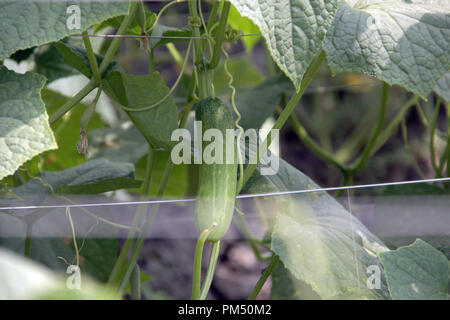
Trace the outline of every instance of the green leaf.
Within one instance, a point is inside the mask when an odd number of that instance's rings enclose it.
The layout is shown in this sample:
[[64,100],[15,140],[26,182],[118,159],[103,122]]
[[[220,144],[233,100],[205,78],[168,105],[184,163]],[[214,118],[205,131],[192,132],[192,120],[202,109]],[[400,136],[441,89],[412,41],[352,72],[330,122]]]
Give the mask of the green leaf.
[[41,74],[45,76],[49,82],[51,82],[60,78],[67,77],[72,75],[77,74],[76,70],[71,67],[64,62],[61,53],[53,46],[49,46],[47,49],[36,53],[34,56],[35,66],[34,71]]
[[[55,190],[71,189],[78,190],[82,188],[92,191],[101,189],[104,192],[114,190],[121,185],[116,185],[110,181],[118,178],[117,182],[123,183],[123,178],[135,179],[135,174],[134,165],[127,163],[115,163],[99,159],[95,159],[86,162],[80,165],[66,170],[55,172],[43,171],[38,174],[37,178],[31,179],[24,184],[18,187],[13,189],[14,193],[26,200],[37,201],[29,197],[35,198],[37,196],[45,196],[51,193],[51,189]],[[107,181],[106,185],[102,187],[102,181]],[[37,203],[32,204],[37,205]]]
[[301,81],[306,70],[316,54],[321,50],[322,43],[336,13],[338,6],[338,0],[280,0],[276,1],[266,0],[251,1],[245,0],[229,0],[243,16],[249,18],[258,26],[267,43],[273,58],[283,72],[285,72],[296,88],[300,87]]
[[[88,56],[86,50],[80,48],[70,44],[62,42],[58,42],[53,44],[62,55],[63,62],[79,71],[88,78],[92,78],[92,72]],[[104,76],[113,70],[118,70],[119,66],[116,62],[112,62],[108,67],[103,76]],[[103,57],[99,55],[95,55],[98,67],[100,66],[103,60]]]
[[445,100],[445,101],[450,102],[450,71],[449,71],[440,79],[438,83],[434,89],[435,92]]
[[376,199],[372,221],[372,230],[389,245],[395,247],[403,246],[412,243],[415,239],[420,238],[442,251],[450,259],[450,236],[448,233],[448,208],[450,205],[449,190],[425,183],[414,184],[391,186],[385,188]]
[[257,86],[249,89],[239,91],[236,96],[236,104],[242,118],[239,124],[245,129],[254,128],[259,129],[267,118],[274,114],[276,109],[280,104],[281,98],[283,93],[291,91],[294,89],[290,81],[282,74],[269,79]]
[[450,4],[440,6],[427,4],[408,3],[400,0],[381,1],[377,0],[358,1],[354,0],[342,0],[337,15],[324,43],[324,48],[327,54],[327,58],[333,74],[345,72],[361,72],[366,73],[390,84],[400,85],[426,99],[435,86],[437,82],[450,69]]
[[[143,108],[158,102],[169,93],[169,89],[166,85],[158,72],[147,75],[139,76],[121,73],[117,71],[113,71],[107,75],[103,83],[103,87],[106,93],[115,101],[121,105],[130,108]],[[177,108],[172,96],[170,96],[158,106],[146,111],[142,111],[132,112],[126,111],[128,115],[137,128],[150,144],[156,149],[170,149],[174,142],[171,141],[171,135],[174,130],[178,128],[177,115]]]
[[45,78],[39,74],[28,73],[24,75],[20,75],[8,70],[4,67],[0,65],[0,179],[6,176],[13,174],[23,163],[44,151],[57,148],[54,136],[48,122],[48,117],[40,93],[45,83]]
[[55,190],[56,193],[69,194],[97,194],[115,190],[125,189],[132,188],[139,188],[143,182],[127,177],[122,178],[117,178],[105,179],[96,183],[91,183],[87,185],[63,186]]
[[82,278],[82,285],[80,290],[71,290],[66,287],[66,280],[69,275],[62,276],[30,260],[14,254],[9,251],[0,248],[0,299],[4,300],[21,299],[114,299],[114,293],[106,287],[100,285],[85,277]]
[[[78,103],[63,117],[51,125],[51,127],[55,133],[58,149],[45,152],[42,156],[42,170],[54,171],[67,169],[81,164],[85,162],[85,157],[78,154],[76,144],[80,138],[80,120],[83,114],[88,107],[85,103]],[[44,89],[42,92],[42,98],[47,108],[47,112],[51,114],[60,108],[63,104],[67,102],[69,98],[49,89]],[[104,125],[99,115],[95,112],[92,118],[86,129],[88,133],[93,129],[102,128]]]
[[[308,284],[322,299],[388,299],[388,294],[382,273],[380,280],[380,289],[369,289],[366,284],[368,276],[367,267],[374,265],[381,268],[376,255],[377,250],[386,250],[382,242],[375,236],[358,220],[326,192],[314,192],[288,196],[267,197],[260,207],[264,209],[264,216],[272,233],[271,249],[277,254],[284,265],[292,274],[295,278]],[[280,166],[277,174],[272,176],[255,173],[246,185],[246,189],[249,193],[272,192],[314,189],[318,187],[312,180],[279,158]]]
[[[234,29],[242,31],[245,34],[256,34],[260,33],[259,28],[249,19],[241,16],[235,7],[231,6],[228,19],[228,22],[231,26]],[[252,51],[253,47],[260,41],[260,37],[256,36],[251,36],[247,37],[242,37],[241,40],[243,43],[246,51]]]
[[16,51],[56,41],[73,34],[78,34],[86,30],[91,26],[111,17],[117,16],[128,12],[128,2],[99,2],[83,1],[76,4],[80,10],[80,29],[69,29],[67,26],[67,20],[73,13],[67,13],[67,8],[73,4],[69,2],[53,1],[35,1],[8,1],[0,3],[0,17],[2,33],[0,35],[0,61],[6,58]]
[[101,158],[116,162],[124,162],[135,163],[145,155],[148,151],[148,146],[145,139],[136,127],[127,122],[127,123],[117,126],[93,130],[89,131],[89,158]]
[[297,279],[284,267],[282,263],[278,263],[274,269],[271,275],[271,293],[270,298],[274,300],[320,300],[321,298],[312,290],[311,286],[302,281]]
[[389,290],[393,299],[424,300],[444,300],[448,299],[449,267],[449,263],[444,255],[439,251],[421,239],[417,239],[412,245],[400,248],[394,251],[385,252],[378,254],[385,270]]

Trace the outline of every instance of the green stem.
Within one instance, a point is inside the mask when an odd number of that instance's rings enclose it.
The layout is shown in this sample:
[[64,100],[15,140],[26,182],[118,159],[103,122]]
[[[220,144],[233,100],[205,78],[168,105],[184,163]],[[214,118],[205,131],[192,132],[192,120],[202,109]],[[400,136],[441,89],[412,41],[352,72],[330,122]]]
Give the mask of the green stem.
[[203,251],[204,245],[208,236],[217,225],[215,222],[211,226],[203,231],[202,232],[199,237],[196,244],[195,251],[193,269],[193,276],[192,295],[191,300],[199,300],[201,292],[201,277],[202,261]]
[[271,255],[269,256],[262,254],[258,247],[257,242],[257,241],[252,235],[249,229],[246,221],[244,217],[244,213],[237,207],[236,206],[235,210],[239,212],[238,213],[234,215],[234,222],[237,227],[242,233],[249,244],[252,250],[256,257],[259,261],[264,261],[270,259]]
[[351,170],[354,174],[358,173],[365,165],[371,154],[373,148],[382,129],[384,124],[388,98],[389,89],[389,85],[387,83],[383,82],[380,107],[379,110],[379,114],[376,126],[362,154],[354,166]]
[[334,159],[333,155],[328,152],[322,148],[311,138],[306,130],[300,123],[297,117],[294,112],[290,116],[289,120],[292,127],[295,132],[301,141],[313,152],[319,157],[326,162],[338,168],[343,173],[346,169],[345,167]]
[[430,152],[431,162],[437,176],[441,175],[440,174],[440,171],[437,166],[436,161],[435,151],[434,142],[435,130],[439,113],[440,109],[441,102],[441,98],[437,97],[435,108],[430,128]]
[[[325,53],[323,50],[316,59],[311,65],[306,72],[300,87],[290,100],[278,118],[271,130],[280,130],[289,118],[292,112],[300,99],[303,95],[306,89],[314,77],[325,58]],[[266,152],[271,143],[272,135],[269,133],[266,138],[262,144],[262,146],[257,154],[257,159],[256,164],[248,164],[244,172],[244,178],[243,185],[245,186],[246,183],[252,175],[258,164],[261,158]],[[238,195],[241,190],[237,190]]]
[[372,148],[371,156],[381,148],[392,135],[405,116],[408,111],[416,104],[418,100],[418,96],[414,96],[414,97],[407,101],[403,107],[402,107],[398,113],[379,136],[374,147]]
[[149,74],[152,74],[154,71],[154,49],[152,49],[154,48],[150,49],[149,56]]
[[[112,271],[108,280],[109,284],[114,286],[118,284],[124,268],[127,262],[127,255],[137,232],[138,226],[142,223],[143,217],[145,213],[146,206],[138,206],[137,211],[133,220],[132,227],[129,232],[120,253],[118,258],[116,261]],[[153,149],[149,143],[148,146],[148,150],[146,171],[146,175],[144,179],[143,186],[142,194],[145,198],[150,193],[151,179],[153,170],[154,158],[155,153]]]
[[220,60],[223,40],[224,40],[228,17],[230,10],[231,4],[229,1],[225,1],[222,10],[219,24],[215,39],[215,42],[213,54],[210,62],[208,66],[209,69],[215,69],[217,66]]
[[204,281],[203,286],[202,286],[199,299],[202,300],[206,299],[208,293],[213,279],[218,259],[220,250],[220,241],[215,241],[212,245],[209,262]]
[[[121,37],[115,37],[108,48],[108,49],[99,68],[99,72],[101,76],[105,72],[109,65],[112,61],[120,45],[122,39]],[[125,33],[129,27],[134,18],[136,11],[140,4],[138,1],[130,1],[129,13],[125,17],[122,22],[117,32],[117,34],[121,35]]]
[[274,255],[271,260],[268,266],[264,271],[262,275],[256,284],[249,297],[248,296],[248,300],[255,300],[266,281],[279,261],[279,256],[275,255]]
[[97,85],[100,83],[100,75],[96,58],[90,41],[89,36],[87,31],[86,31],[82,33],[83,35],[83,40],[86,50],[92,73],[94,83]]
[[421,169],[419,165],[415,159],[414,154],[409,143],[408,138],[408,131],[405,118],[403,118],[401,122],[401,125],[402,137],[406,151],[407,151],[411,159],[411,162],[414,168],[421,177],[423,179],[425,179],[425,175]]
[[[114,266],[113,270],[108,280],[108,284],[116,286],[118,285],[117,291],[117,295],[120,296],[131,274],[133,267],[137,260],[145,240],[145,238],[157,213],[159,208],[159,204],[156,204],[152,209],[149,217],[145,222],[141,233],[135,243],[130,261],[127,262],[126,256],[135,236],[136,228],[132,229],[133,233],[128,235],[127,239]],[[169,178],[173,168],[173,163],[169,158],[164,171],[156,194],[156,198],[162,197],[167,186]],[[183,115],[179,127],[184,129],[189,113],[189,109]],[[137,213],[133,222],[133,226],[136,227],[141,219]],[[125,273],[122,272],[125,268]],[[124,275],[120,280],[122,274]]]
[[95,83],[95,81],[91,80],[88,84],[79,91],[76,95],[71,98],[57,110],[51,115],[49,120],[50,124],[52,124],[62,117],[62,116],[70,110],[77,104],[85,97],[94,89],[98,86]]
[[211,9],[207,24],[207,29],[210,30],[215,23],[216,22],[217,14],[221,2],[216,0],[215,0]]
[[[208,97],[211,93],[210,86],[207,80],[207,74],[203,57],[203,53],[202,46],[200,38],[200,29],[196,26],[192,27],[194,39],[194,67],[196,72],[198,83],[198,87],[200,99]],[[190,16],[195,18],[199,18],[197,8],[197,0],[189,0],[189,8]]]

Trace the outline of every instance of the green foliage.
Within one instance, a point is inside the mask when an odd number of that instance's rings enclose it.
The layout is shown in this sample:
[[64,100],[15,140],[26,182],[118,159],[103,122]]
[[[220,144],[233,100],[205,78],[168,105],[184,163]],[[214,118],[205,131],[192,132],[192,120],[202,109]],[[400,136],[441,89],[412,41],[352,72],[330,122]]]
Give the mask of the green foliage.
[[[249,19],[241,16],[237,10],[233,5],[230,10],[228,21],[231,26],[234,29],[242,31],[245,34],[255,34],[260,33],[259,28]],[[251,52],[256,44],[260,41],[259,37],[249,36],[251,37],[245,37],[241,38],[246,50]]]
[[[130,75],[115,71],[108,74],[103,84],[104,91],[115,101],[121,105],[130,108],[138,109],[147,107],[160,101],[168,94],[169,90],[159,73],[155,72],[149,75],[141,76]],[[127,113],[137,128],[150,144],[156,149],[169,149],[173,144],[170,138],[173,131],[178,127],[177,122],[177,108],[171,95],[159,105],[149,110],[134,112],[127,111]]]
[[[189,19],[184,27],[155,24],[157,15],[141,2],[80,2],[81,27],[71,30],[66,24],[69,13],[65,1],[29,1],[0,3],[0,62],[9,57],[16,61],[34,61],[34,71],[21,75],[0,67],[0,206],[55,204],[72,205],[94,194],[107,200],[105,192],[126,189],[130,193],[171,199],[197,195],[197,168],[171,164],[172,132],[179,127],[192,128],[189,110],[198,98],[213,94],[223,99],[232,93],[231,85],[237,88],[236,105],[242,116],[240,123],[245,129],[259,128],[267,118],[279,112],[274,128],[281,129],[288,119],[302,142],[323,160],[340,169],[344,178],[343,184],[352,183],[355,172],[334,160],[334,142],[346,137],[347,131],[356,131],[335,155],[344,164],[356,158],[361,148],[369,156],[382,147],[417,101],[412,98],[404,107],[386,112],[390,122],[386,128],[383,123],[386,99],[381,104],[381,116],[373,135],[368,129],[377,111],[369,112],[364,121],[342,125],[342,106],[317,106],[318,93],[312,97],[313,115],[309,117],[309,107],[299,110],[303,122],[318,122],[325,129],[313,133],[324,147],[308,136],[309,123],[304,126],[291,115],[325,57],[333,74],[352,72],[364,73],[383,81],[383,97],[387,97],[388,84],[397,84],[426,99],[432,91],[449,102],[450,34],[450,8],[447,0],[340,0],[231,0],[223,5],[212,4],[218,13],[203,21],[197,6],[203,2],[188,1]],[[319,192],[267,197],[256,201],[270,241],[264,242],[280,260],[273,271],[271,299],[448,299],[449,269],[448,258],[449,238],[445,233],[424,237],[432,246],[421,240],[391,252],[379,238],[395,247],[419,236],[410,222],[441,230],[419,219],[426,208],[427,220],[445,227],[447,215],[442,221],[442,208],[448,208],[448,189],[424,184],[386,188],[375,203],[374,234],[327,192]],[[62,273],[68,268],[61,257],[73,264],[76,251],[73,240],[81,246],[80,269],[98,281],[121,284],[120,288],[101,287],[87,279],[86,290],[67,292],[62,279],[44,268],[0,250],[0,298],[115,298],[117,293],[129,292],[128,265],[135,265],[153,218],[146,220],[143,230],[131,228],[118,258],[118,228],[129,228],[114,223],[108,208],[71,208],[77,214],[75,239],[67,238],[68,219],[57,209],[31,209],[19,214],[8,209],[0,212],[0,244]],[[220,239],[229,224],[231,199],[235,197],[236,167],[217,164],[200,166],[200,177],[209,176],[207,183],[200,181],[199,197],[210,196],[212,205],[196,218],[201,231],[214,222],[223,222],[213,239]],[[311,179],[281,159],[280,166],[276,175],[262,175],[262,165],[245,167],[244,178],[249,179],[243,191],[250,194],[319,188]],[[135,70],[134,60],[120,55],[121,39],[115,38],[92,44],[103,54],[99,56],[88,44],[67,37],[89,30],[92,25],[94,34],[113,27],[120,34],[132,35],[144,45],[138,53],[148,61],[148,45],[142,34],[154,36],[149,42],[151,51],[148,75],[127,74],[124,70]],[[86,133],[80,130],[80,121],[88,106],[81,100],[100,87],[123,112],[117,112],[119,120],[109,127],[95,112],[86,129],[89,154],[84,157],[77,154],[77,143]],[[183,64],[181,85],[174,98],[167,84],[171,82],[170,69],[163,67],[162,76],[157,71],[166,44],[188,41],[194,35],[192,63]],[[95,78],[73,97],[66,97],[45,87],[45,83],[77,73],[93,78],[93,61],[101,65],[102,79]],[[266,43],[269,78],[259,69],[262,55],[254,50],[259,37],[241,37],[246,52],[239,56],[221,40],[230,33],[261,33]],[[235,127],[227,105],[210,101],[207,112],[196,116],[208,126],[224,129]],[[382,269],[380,290],[369,289],[366,284],[369,265]],[[232,84],[219,59],[223,44],[231,56],[227,65],[234,79]],[[93,225],[113,238],[83,238]],[[211,254],[206,279],[211,280],[218,254]],[[149,275],[133,273],[133,285],[149,281]],[[53,231],[44,237],[33,238],[33,231],[40,228]],[[440,157],[442,169],[450,165],[448,149]],[[353,98],[352,105],[363,103],[352,95],[344,95],[339,103]],[[389,238],[388,220],[400,239]],[[440,133],[442,141],[450,143],[450,133]],[[144,218],[138,209],[134,228]],[[341,131],[331,140],[326,137],[335,129]],[[129,261],[127,252],[132,244],[134,253]],[[374,148],[363,149],[369,138]],[[276,73],[270,57],[283,73]],[[395,95],[391,95],[389,106],[396,104]],[[198,37],[211,34],[210,42]],[[180,60],[173,46],[169,52]],[[391,207],[402,208],[392,216]],[[198,294],[206,297],[205,285]],[[354,112],[356,121],[364,111]],[[134,298],[141,289],[132,290]],[[348,74],[349,79],[362,77]],[[421,119],[428,130],[428,121]]]
[[[324,299],[388,299],[387,287],[383,282],[380,290],[370,290],[366,285],[366,268],[371,265],[379,265],[378,260],[368,253],[363,244],[363,240],[383,247],[383,243],[350,213],[343,208],[338,202],[325,192],[313,194],[303,194],[292,196],[276,196],[264,201],[264,210],[265,220],[269,221],[269,226],[273,226],[271,248],[279,256],[280,260],[296,279],[300,280],[311,286],[314,291]],[[272,176],[264,176],[256,172],[246,186],[246,190],[250,193],[261,193],[296,190],[303,190],[318,187],[315,183],[299,171],[280,159],[280,167],[278,173]]]
[[[274,60],[282,71],[287,75],[297,89],[299,88],[304,74],[314,57],[321,49],[321,45],[337,11],[338,5],[338,0],[319,0],[315,1],[303,0],[282,0],[274,2],[267,0],[258,1],[236,0],[231,0],[231,2],[238,10],[242,16],[250,18],[259,28],[268,45],[268,47]],[[292,32],[285,32],[288,25]]]
[[68,7],[66,2],[44,1],[31,1],[26,4],[28,10],[24,10],[24,3],[20,2],[2,2],[0,5],[0,20],[5,27],[0,36],[0,61],[8,57],[19,49],[24,49],[60,40],[68,35],[80,33],[89,27],[111,17],[126,13],[128,10],[128,2],[93,2],[87,1],[78,3],[80,10],[80,29],[72,29],[67,28],[67,20],[70,14],[66,14]]
[[[80,120],[83,114],[88,107],[85,103],[77,103],[73,109],[63,117],[51,125],[51,127],[56,137],[56,141],[58,145],[58,149],[49,151],[41,155],[42,161],[42,165],[41,169],[51,171],[67,169],[74,166],[81,164],[85,161],[85,158],[77,152],[76,144],[80,137]],[[44,89],[41,93],[42,97],[47,109],[47,113],[52,114],[57,110],[70,99],[64,96],[59,93],[49,89]],[[94,114],[89,124],[86,129],[88,133],[93,129],[105,127],[98,114]]]
[[37,74],[29,73],[25,75],[20,75],[8,70],[4,67],[0,65],[0,179],[6,176],[13,174],[24,162],[45,151],[57,148],[56,141],[48,123],[48,116],[41,98],[40,93],[45,83],[45,78]]
[[426,99],[437,83],[450,67],[450,26],[449,21],[450,4],[441,5],[408,3],[404,1],[388,1],[368,0],[363,2],[352,0],[342,0],[340,4],[339,10],[331,28],[324,43],[324,48],[327,53],[328,62],[334,74],[345,72],[359,72],[371,75],[390,84],[398,84]]
[[390,293],[393,299],[400,300],[447,300],[449,296],[448,288],[450,276],[449,263],[444,255],[439,251],[421,239],[417,239],[414,243],[409,246],[401,247],[394,251],[380,253],[379,256],[384,268]]

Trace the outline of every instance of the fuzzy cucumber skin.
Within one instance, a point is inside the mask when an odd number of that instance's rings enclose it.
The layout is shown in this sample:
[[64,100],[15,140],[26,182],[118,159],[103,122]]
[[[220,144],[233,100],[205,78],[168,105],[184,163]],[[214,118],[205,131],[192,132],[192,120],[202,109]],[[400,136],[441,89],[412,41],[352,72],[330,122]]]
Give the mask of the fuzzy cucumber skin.
[[[212,128],[220,130],[223,136],[223,164],[209,164],[203,163],[199,166],[198,173],[199,181],[195,211],[195,215],[196,225],[199,233],[208,228],[216,221],[217,225],[209,235],[207,241],[213,242],[219,240],[225,235],[229,228],[233,216],[235,199],[237,175],[237,161],[233,161],[233,164],[226,164],[226,129],[234,129],[234,122],[230,110],[224,105],[220,99],[214,98],[206,98],[197,103],[196,107],[196,121],[202,121],[202,138],[205,131]],[[205,146],[211,143],[210,141],[202,142],[204,151]],[[234,152],[236,156],[236,146],[234,141]]]

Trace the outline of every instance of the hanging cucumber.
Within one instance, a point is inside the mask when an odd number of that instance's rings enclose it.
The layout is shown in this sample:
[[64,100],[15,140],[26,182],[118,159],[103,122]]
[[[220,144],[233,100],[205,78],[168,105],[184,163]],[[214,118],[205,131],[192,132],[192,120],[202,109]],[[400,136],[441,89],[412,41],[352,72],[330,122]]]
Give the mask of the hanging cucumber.
[[[196,111],[196,121],[201,121],[202,125],[201,136],[209,129],[215,129],[219,130],[223,138],[223,143],[221,147],[223,152],[223,161],[220,163],[207,164],[203,162],[199,167],[199,182],[195,212],[195,216],[197,228],[200,233],[211,226],[215,222],[217,225],[208,236],[207,241],[216,241],[221,239],[225,234],[230,226],[234,209],[237,174],[237,164],[235,160],[231,164],[227,164],[226,143],[226,130],[230,129],[234,130],[234,125],[233,118],[229,109],[218,98],[206,98],[197,103],[195,107]],[[235,139],[232,147],[228,146],[228,151],[233,150],[234,156],[236,155]],[[203,142],[202,150],[212,142]]]

